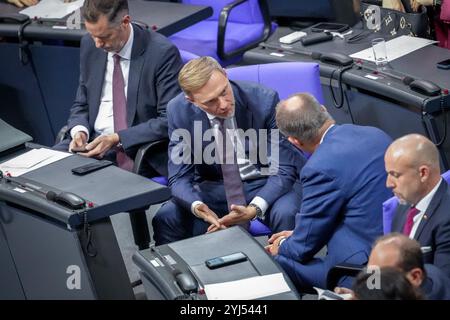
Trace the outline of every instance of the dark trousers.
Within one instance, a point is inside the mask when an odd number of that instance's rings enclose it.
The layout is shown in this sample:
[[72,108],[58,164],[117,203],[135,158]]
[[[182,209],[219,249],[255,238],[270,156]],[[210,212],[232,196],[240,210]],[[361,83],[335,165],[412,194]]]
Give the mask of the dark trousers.
[[[209,226],[209,224],[194,216],[190,210],[187,210],[177,204],[173,199],[162,206],[153,219],[152,222],[154,233],[154,238],[156,245],[160,245],[180,240],[199,235],[204,234]],[[267,211],[264,223],[269,226],[274,233],[285,230],[293,230],[295,223],[295,215],[299,211],[302,199],[301,194],[301,186],[298,180],[294,186],[293,190],[280,197]],[[196,186],[202,195],[203,202],[220,217],[229,213],[227,206],[224,187],[222,182],[214,181],[204,181]],[[257,193],[266,183],[267,179],[257,179],[259,180],[244,181],[244,190],[248,204]]]

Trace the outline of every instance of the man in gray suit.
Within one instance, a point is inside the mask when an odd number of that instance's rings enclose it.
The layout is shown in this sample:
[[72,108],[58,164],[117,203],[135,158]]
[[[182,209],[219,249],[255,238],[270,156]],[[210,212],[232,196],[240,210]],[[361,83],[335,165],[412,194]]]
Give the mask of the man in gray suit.
[[[118,164],[125,169],[131,170],[130,161],[140,145],[167,137],[166,106],[169,100],[180,92],[176,77],[182,65],[178,49],[160,34],[146,30],[131,22],[127,0],[85,0],[83,14],[86,28],[89,34],[82,38],[80,52],[80,79],[77,93],[68,122],[69,136],[61,143],[54,147],[58,149],[80,152],[83,156],[101,158],[105,156],[117,160]],[[160,174],[164,174],[166,162],[150,163]],[[123,167],[120,162],[119,155],[122,155]]]

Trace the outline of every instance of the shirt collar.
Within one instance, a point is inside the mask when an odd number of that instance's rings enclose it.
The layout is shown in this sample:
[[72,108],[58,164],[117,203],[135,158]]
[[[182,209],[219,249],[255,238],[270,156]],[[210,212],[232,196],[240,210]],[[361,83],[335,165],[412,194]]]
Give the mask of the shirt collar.
[[[134,39],[134,33],[133,26],[130,22],[130,32],[129,37],[127,41],[121,50],[117,53],[122,59],[129,60],[131,59],[132,48]],[[114,53],[111,53],[111,55],[114,55]]]
[[333,124],[329,126],[322,136],[319,144],[322,144],[323,141],[325,136],[332,127],[336,125],[334,124]]
[[425,212],[427,210],[430,203],[432,199],[437,191],[439,187],[442,182],[442,177],[440,180],[432,190],[423,198],[417,203],[415,207],[421,212]]

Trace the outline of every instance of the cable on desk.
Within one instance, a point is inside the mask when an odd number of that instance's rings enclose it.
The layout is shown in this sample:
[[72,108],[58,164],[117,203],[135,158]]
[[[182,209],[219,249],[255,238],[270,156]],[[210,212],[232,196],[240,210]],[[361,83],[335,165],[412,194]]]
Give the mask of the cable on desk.
[[[352,69],[353,65],[354,64],[351,65],[342,67],[339,69],[334,69],[331,74],[329,81],[329,84],[331,92],[333,103],[336,108],[339,109],[343,107],[344,99],[344,92],[342,82],[342,76],[345,71]],[[338,76],[337,74],[338,80],[338,89],[340,93],[339,101],[337,100],[336,95],[332,86],[332,82],[336,71],[338,71]]]

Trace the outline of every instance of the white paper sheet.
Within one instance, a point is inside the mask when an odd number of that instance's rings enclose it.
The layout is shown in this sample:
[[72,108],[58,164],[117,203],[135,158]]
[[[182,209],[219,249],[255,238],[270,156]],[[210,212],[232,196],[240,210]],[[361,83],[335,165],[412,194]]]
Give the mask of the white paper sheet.
[[[403,56],[421,48],[437,42],[432,40],[422,38],[407,36],[401,36],[386,42],[386,49],[389,62],[392,61]],[[372,47],[365,49],[349,56],[355,59],[361,59],[373,62],[375,62]]]
[[12,176],[19,176],[28,172],[34,170],[52,163],[72,155],[70,153],[53,150],[44,148],[38,149],[33,149],[19,156],[0,164],[0,169],[4,174],[8,174],[8,173]]
[[78,9],[84,4],[84,0],[78,0],[68,3],[64,3],[64,0],[40,0],[38,4],[29,7],[19,12],[26,15],[27,15],[31,18],[35,18],[60,19],[64,17]]
[[289,287],[281,273],[278,273],[269,275],[253,277],[245,279],[234,281],[205,285],[204,289],[208,300],[246,300],[255,299],[290,291]]

